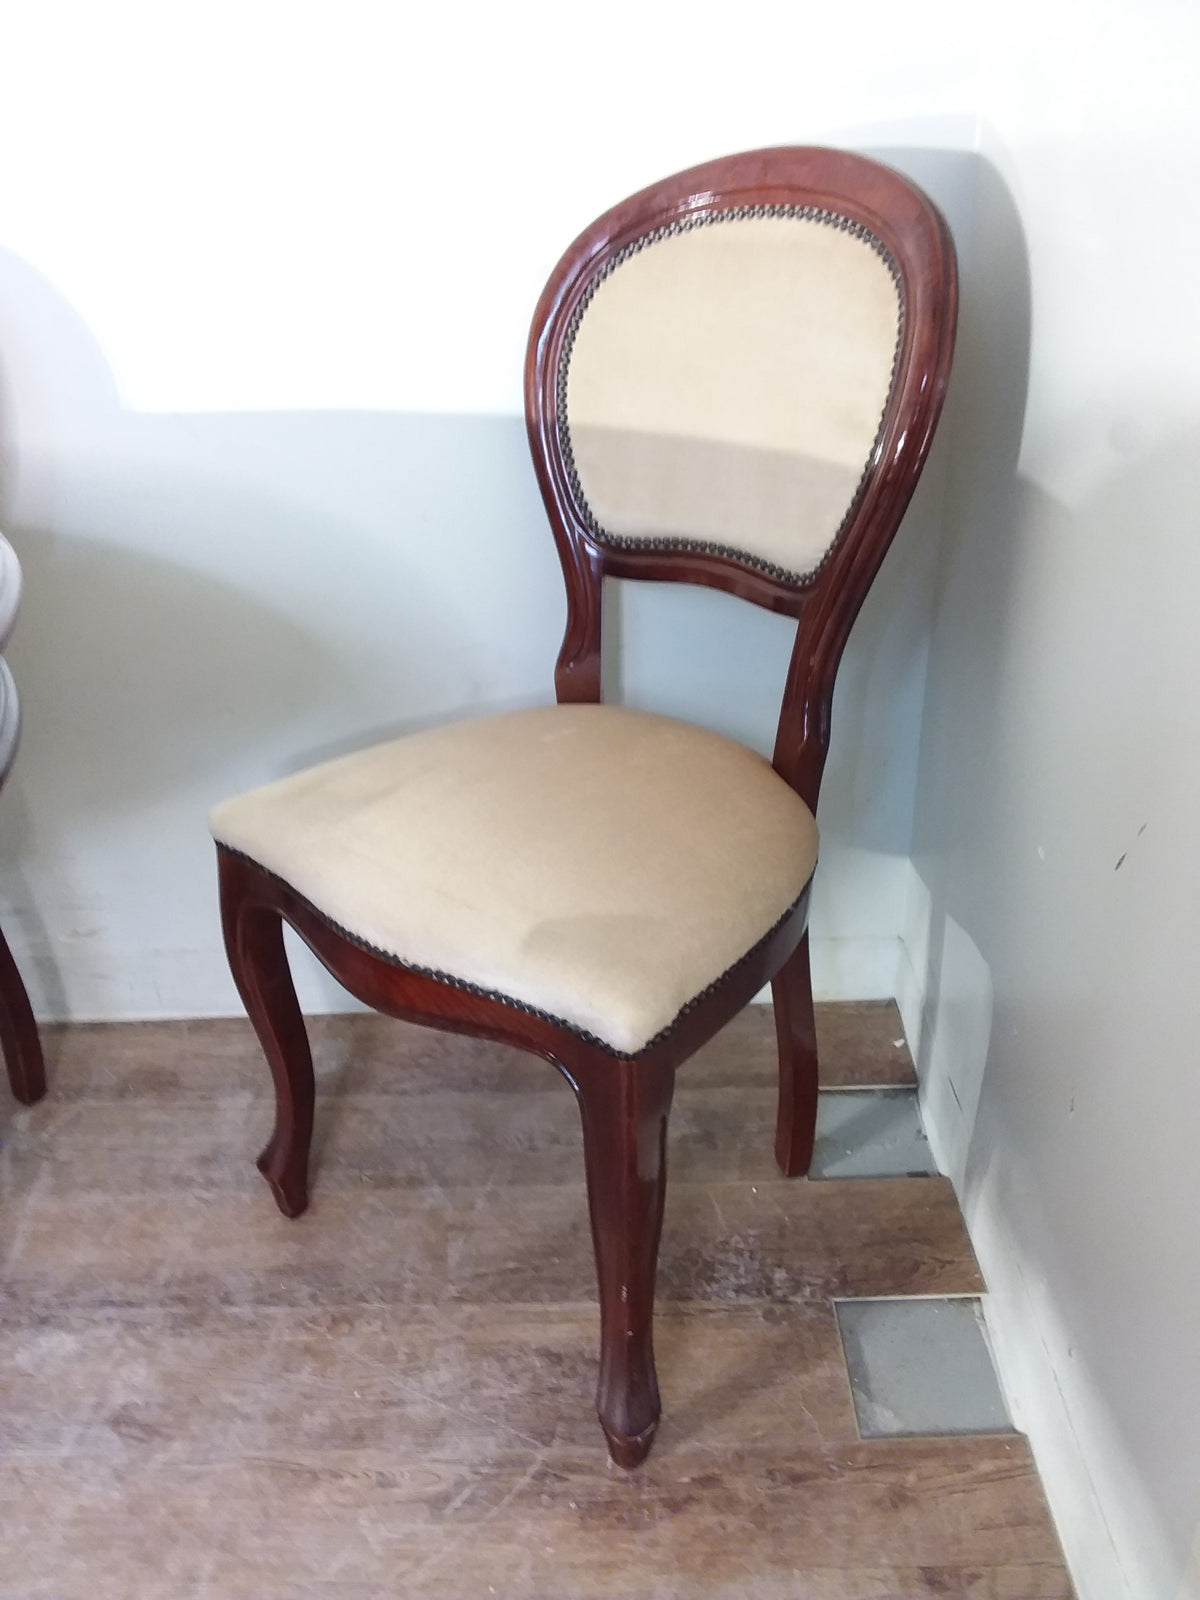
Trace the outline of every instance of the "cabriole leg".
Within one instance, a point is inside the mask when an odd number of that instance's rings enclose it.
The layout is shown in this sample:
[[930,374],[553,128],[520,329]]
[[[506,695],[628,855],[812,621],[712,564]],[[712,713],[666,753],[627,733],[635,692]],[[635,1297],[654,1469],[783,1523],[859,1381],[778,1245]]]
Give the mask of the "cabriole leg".
[[302,1214],[308,1203],[307,1172],[313,1125],[314,1081],[310,1048],[285,952],[281,915],[251,896],[254,879],[260,876],[251,864],[221,852],[221,910],[226,949],[235,982],[268,1061],[275,1087],[276,1118],[273,1132],[257,1163],[281,1211],[290,1218]]
[[807,1173],[813,1153],[818,1097],[818,1062],[809,955],[808,932],[772,982],[779,1060],[779,1095],[775,1151],[778,1165],[787,1177]]
[[641,1464],[649,1450],[661,1411],[652,1344],[653,1301],[666,1183],[666,1133],[674,1080],[674,1066],[642,1065],[601,1058],[573,1076],[582,1114],[589,1203],[597,1267],[601,1315],[601,1345],[597,1408],[613,1461],[627,1469]]

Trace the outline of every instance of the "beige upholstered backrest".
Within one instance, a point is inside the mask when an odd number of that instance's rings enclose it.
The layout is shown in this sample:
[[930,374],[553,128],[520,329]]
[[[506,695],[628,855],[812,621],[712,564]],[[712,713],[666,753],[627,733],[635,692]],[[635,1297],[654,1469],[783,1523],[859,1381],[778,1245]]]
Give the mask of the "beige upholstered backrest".
[[672,223],[638,239],[609,259],[581,300],[562,350],[556,400],[568,474],[592,534],[604,545],[700,549],[731,556],[786,580],[801,581],[821,567],[848,516],[879,438],[893,377],[902,317],[897,269],[882,245],[860,226],[825,210],[783,205],[735,208]]

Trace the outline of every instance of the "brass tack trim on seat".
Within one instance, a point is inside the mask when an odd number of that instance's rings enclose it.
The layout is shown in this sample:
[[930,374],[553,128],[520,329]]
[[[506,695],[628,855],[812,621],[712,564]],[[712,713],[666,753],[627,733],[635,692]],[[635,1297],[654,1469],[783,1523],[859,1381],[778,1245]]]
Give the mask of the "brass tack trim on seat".
[[555,394],[557,425],[563,460],[578,510],[591,534],[600,544],[619,549],[656,551],[673,550],[711,555],[754,568],[776,580],[799,587],[808,584],[830,560],[857,511],[882,440],[887,413],[886,401],[872,446],[846,512],[820,562],[804,572],[793,572],[744,550],[724,544],[675,536],[660,537],[617,535],[602,526],[589,505],[576,468],[566,404],[569,365],[583,317],[601,284],[622,264],[643,249],[666,238],[715,224],[750,219],[775,218],[811,221],[834,228],[864,242],[880,257],[894,281],[899,301],[898,326],[888,390],[889,402],[898,368],[905,327],[905,307],[901,269],[889,249],[867,226],[837,211],[811,205],[763,204],[705,211],[662,225],[625,245],[600,265],[586,286],[568,324],[560,356]]
[[688,1000],[671,1021],[636,1052],[621,1051],[595,1034],[564,1018],[505,993],[430,967],[407,961],[357,935],[320,910],[285,879],[269,870],[252,857],[227,845],[221,845],[229,854],[243,860],[298,899],[313,916],[341,938],[381,960],[415,975],[433,980],[456,990],[499,1003],[562,1029],[618,1060],[633,1060],[664,1042],[694,1009],[740,968],[753,960],[803,902],[812,882],[812,872],[800,893],[766,932],[749,950],[701,991]]

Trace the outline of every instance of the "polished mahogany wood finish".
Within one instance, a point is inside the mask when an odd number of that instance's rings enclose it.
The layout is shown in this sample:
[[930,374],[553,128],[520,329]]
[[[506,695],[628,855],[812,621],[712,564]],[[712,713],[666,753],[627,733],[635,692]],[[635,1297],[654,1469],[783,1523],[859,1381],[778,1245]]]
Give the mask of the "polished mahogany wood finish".
[[[847,635],[915,486],[942,402],[953,341],[956,291],[953,252],[946,226],[932,206],[897,174],[862,158],[821,149],[757,151],[698,167],[645,190],[603,216],[572,245],[553,274],[535,313],[526,366],[526,412],[534,461],[565,575],[569,615],[554,681],[560,702],[600,700],[604,577],[682,581],[714,586],[797,619],[797,636],[785,688],[773,765],[814,810],[828,744],[834,678]],[[874,232],[899,267],[904,315],[896,378],[878,445],[846,528],[818,572],[802,583],[787,583],[737,559],[701,552],[611,548],[593,538],[571,490],[555,403],[560,358],[570,318],[596,271],[630,241],[682,217],[749,205],[805,205],[832,210]],[[339,981],[363,1002],[391,1016],[520,1046],[550,1061],[570,1083],[579,1104],[601,1311],[598,1413],[615,1462],[636,1467],[650,1448],[660,1410],[652,1342],[653,1297],[666,1175],[666,1130],[676,1069],[745,1005],[765,982],[773,985],[781,1062],[776,1154],[786,1174],[805,1172],[811,1157],[816,1110],[817,1058],[806,932],[807,895],[765,938],[686,1011],[666,1036],[628,1058],[514,1003],[414,971],[352,940],[287,885],[238,854],[218,846],[222,914],[230,966],[271,1067],[276,1093],[276,1127],[258,1163],[283,1213],[296,1217],[306,1206],[314,1095],[312,1061],[283,948],[282,921],[289,923]]]
[[779,1095],[774,1154],[781,1170],[787,1177],[807,1173],[813,1155],[818,1099],[818,1054],[812,991],[807,929],[796,949],[771,980],[779,1059]]

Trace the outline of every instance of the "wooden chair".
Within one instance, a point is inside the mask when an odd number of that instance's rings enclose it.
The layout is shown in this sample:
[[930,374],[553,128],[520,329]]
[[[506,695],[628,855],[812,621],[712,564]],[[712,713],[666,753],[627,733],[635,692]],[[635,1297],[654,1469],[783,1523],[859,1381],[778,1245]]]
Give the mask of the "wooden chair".
[[[46,1089],[43,1055],[27,992],[4,936],[0,931],[0,1043],[12,1092],[19,1102],[31,1106],[43,1096]],[[0,655],[0,783],[2,787],[15,758],[20,726],[19,700],[10,669]],[[0,652],[6,644],[18,611],[21,592],[21,574],[19,562],[7,540],[0,536]]]
[[[350,992],[383,1013],[525,1047],[558,1067],[578,1098],[602,1314],[598,1412],[614,1460],[629,1468],[645,1459],[661,1412],[650,1330],[665,1181],[666,1130],[676,1068],[771,980],[780,1048],[777,1160],[788,1175],[808,1169],[818,1078],[805,918],[818,841],[813,817],[829,736],[834,675],[852,623],[914,489],[940,411],[954,339],[956,282],[952,243],[938,211],[897,173],[855,155],[803,148],[759,151],[711,162],[654,185],[606,213],[567,250],[538,303],[527,352],[526,411],[533,457],[567,583],[568,620],[555,678],[557,705],[452,725],[373,747],[254,791],[215,809],[223,923],[231,969],[273,1071],[276,1127],[258,1163],[285,1215],[304,1211],[315,1091],[308,1043],[284,954],[281,921],[287,921]],[[601,703],[601,586],[606,576],[709,584],[798,620],[772,764],[734,742],[683,723]]]

